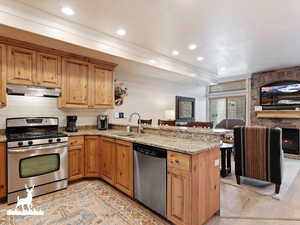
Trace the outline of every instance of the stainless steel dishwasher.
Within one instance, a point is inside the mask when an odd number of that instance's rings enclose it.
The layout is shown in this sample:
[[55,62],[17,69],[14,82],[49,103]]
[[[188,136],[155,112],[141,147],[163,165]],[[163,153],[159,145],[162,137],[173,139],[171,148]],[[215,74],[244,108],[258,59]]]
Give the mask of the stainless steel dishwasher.
[[166,215],[166,189],[167,169],[166,160],[167,154],[166,150],[150,146],[139,144],[135,144],[134,149],[134,191],[135,199],[154,211],[161,215],[165,217]]

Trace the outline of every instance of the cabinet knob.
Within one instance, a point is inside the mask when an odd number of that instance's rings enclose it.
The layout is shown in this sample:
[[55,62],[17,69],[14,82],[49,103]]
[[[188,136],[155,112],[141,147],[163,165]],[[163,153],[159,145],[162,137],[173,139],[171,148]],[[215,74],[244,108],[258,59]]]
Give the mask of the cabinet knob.
[[175,161],[175,163],[179,163],[180,162],[177,158]]
[[4,187],[4,185],[0,185],[0,189],[3,189]]

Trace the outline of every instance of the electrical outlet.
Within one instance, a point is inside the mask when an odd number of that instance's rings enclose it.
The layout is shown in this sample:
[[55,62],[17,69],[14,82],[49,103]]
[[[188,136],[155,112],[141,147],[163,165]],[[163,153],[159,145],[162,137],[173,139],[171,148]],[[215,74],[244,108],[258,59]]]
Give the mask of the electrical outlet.
[[215,167],[220,166],[220,160],[218,159],[216,160],[214,160],[214,165]]
[[115,118],[119,118],[119,113],[117,111],[115,114]]

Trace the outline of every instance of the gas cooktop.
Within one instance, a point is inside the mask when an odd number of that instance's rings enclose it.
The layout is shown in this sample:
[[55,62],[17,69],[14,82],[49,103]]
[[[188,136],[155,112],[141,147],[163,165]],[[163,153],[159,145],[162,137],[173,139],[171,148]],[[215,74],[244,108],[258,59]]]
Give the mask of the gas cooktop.
[[43,139],[54,138],[67,137],[67,135],[65,133],[61,132],[47,132],[49,133],[43,132],[30,132],[26,133],[23,133],[7,134],[7,140],[10,141],[23,141],[28,140]]

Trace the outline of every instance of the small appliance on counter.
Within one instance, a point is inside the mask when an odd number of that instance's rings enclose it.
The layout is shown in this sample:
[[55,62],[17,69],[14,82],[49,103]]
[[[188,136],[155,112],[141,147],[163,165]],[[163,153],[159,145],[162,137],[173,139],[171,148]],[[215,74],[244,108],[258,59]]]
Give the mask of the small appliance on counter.
[[66,131],[69,132],[76,132],[78,131],[76,126],[77,116],[67,116],[67,124]]
[[107,130],[108,128],[108,116],[106,115],[98,115],[97,118],[97,126],[98,130]]

